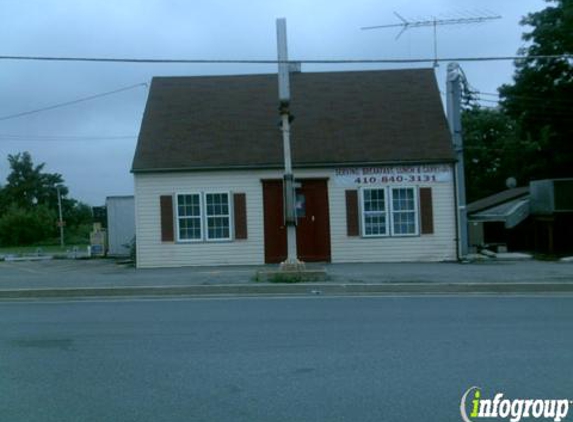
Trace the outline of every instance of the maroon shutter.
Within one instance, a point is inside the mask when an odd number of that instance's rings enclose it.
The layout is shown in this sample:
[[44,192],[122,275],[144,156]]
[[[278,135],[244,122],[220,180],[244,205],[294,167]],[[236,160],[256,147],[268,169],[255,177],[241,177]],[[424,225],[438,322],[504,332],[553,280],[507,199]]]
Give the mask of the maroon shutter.
[[347,236],[359,236],[359,222],[358,199],[358,190],[346,190],[346,207],[347,229]]
[[233,196],[234,225],[235,233],[235,239],[247,239],[247,223],[246,200],[246,195],[243,193],[234,193]]
[[174,230],[173,199],[172,195],[161,195],[160,198],[160,207],[161,229],[161,240],[164,242],[174,242]]
[[424,187],[419,189],[420,204],[421,226],[421,234],[434,234],[433,214],[432,193],[432,189],[428,187]]

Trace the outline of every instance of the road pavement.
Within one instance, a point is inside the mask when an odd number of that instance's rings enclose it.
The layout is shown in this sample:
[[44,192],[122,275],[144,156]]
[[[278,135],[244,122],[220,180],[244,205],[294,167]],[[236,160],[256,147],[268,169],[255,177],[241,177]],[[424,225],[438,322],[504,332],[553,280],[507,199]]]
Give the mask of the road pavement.
[[471,386],[481,386],[483,398],[501,392],[511,398],[573,398],[573,297],[329,297],[318,296],[301,298],[270,298],[13,302],[0,303],[0,419],[12,422],[169,421],[359,421],[416,420],[459,421],[460,396]]

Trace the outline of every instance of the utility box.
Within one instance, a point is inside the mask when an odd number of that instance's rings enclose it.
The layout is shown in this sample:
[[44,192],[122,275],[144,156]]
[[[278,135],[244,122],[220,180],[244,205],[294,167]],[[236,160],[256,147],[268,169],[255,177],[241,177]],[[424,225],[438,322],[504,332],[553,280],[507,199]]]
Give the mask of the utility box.
[[106,230],[101,227],[103,226],[99,223],[93,223],[93,230],[90,234],[90,256],[104,256],[106,249]]
[[555,179],[535,181],[530,183],[530,191],[531,199],[530,204],[532,215],[551,215],[555,213],[566,212],[573,212],[573,177],[566,179]]
[[108,256],[128,256],[130,253],[130,245],[135,236],[135,207],[134,196],[111,196],[106,198],[107,218],[108,248]]

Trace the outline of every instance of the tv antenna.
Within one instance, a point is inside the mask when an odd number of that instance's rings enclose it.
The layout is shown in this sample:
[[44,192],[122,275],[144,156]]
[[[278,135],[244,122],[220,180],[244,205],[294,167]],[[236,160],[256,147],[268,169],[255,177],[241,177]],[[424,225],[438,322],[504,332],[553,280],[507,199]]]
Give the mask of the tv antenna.
[[441,18],[433,17],[432,19],[420,20],[410,20],[405,18],[396,12],[393,12],[396,17],[401,21],[401,23],[393,24],[381,25],[362,27],[361,30],[366,30],[392,28],[402,28],[395,39],[399,39],[404,32],[411,28],[429,27],[433,27],[434,55],[434,67],[438,67],[438,52],[437,29],[438,26],[469,24],[477,24],[493,20],[500,19],[502,16],[496,14],[488,11],[479,15],[475,14],[467,14],[462,17],[448,18]]

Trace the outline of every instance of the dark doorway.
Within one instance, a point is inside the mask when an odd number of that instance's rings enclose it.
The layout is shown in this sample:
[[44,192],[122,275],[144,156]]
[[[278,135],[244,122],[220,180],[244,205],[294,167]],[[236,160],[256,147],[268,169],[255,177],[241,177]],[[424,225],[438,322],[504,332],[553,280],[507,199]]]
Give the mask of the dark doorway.
[[[298,258],[305,262],[330,261],[330,231],[327,183],[326,179],[304,179],[299,181],[302,186],[296,190],[297,214],[297,244]],[[263,185],[265,256],[265,263],[277,263],[286,260],[287,251],[286,230],[284,225],[282,180],[264,180]]]

